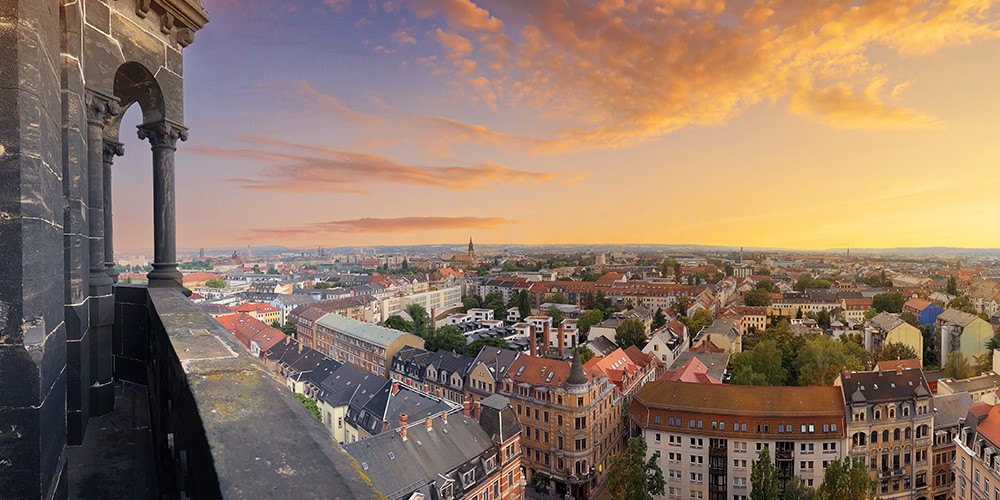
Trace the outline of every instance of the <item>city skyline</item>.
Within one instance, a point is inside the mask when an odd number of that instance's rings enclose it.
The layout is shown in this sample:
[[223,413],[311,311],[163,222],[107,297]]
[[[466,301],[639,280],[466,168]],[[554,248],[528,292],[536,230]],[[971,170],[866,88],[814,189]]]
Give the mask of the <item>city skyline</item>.
[[[990,144],[1000,103],[991,86],[997,71],[987,63],[1000,55],[994,2],[864,3],[845,10],[836,3],[773,2],[768,10],[742,2],[598,2],[592,10],[579,8],[579,2],[494,2],[461,0],[260,2],[205,0],[213,20],[186,54],[186,85],[200,90],[188,99],[186,119],[192,138],[178,147],[178,244],[183,247],[271,244],[295,247],[416,244],[466,240],[471,232],[479,243],[672,243],[812,249],[918,247],[999,248],[991,169],[1000,155]],[[130,109],[122,133],[128,153],[115,165],[116,245],[123,250],[151,247],[148,147],[128,131],[140,118]]]

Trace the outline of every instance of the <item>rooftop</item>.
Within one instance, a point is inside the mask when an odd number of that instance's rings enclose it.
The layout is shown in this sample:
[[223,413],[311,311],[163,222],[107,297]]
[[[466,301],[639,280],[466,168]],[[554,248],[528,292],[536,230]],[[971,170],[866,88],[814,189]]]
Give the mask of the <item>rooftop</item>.
[[416,337],[411,334],[370,323],[366,323],[333,313],[331,313],[318,320],[317,324],[343,334],[383,347],[387,347],[403,335],[407,336]]
[[668,409],[674,411],[688,411],[747,417],[770,417],[778,415],[792,417],[831,416],[844,417],[844,403],[840,390],[834,386],[805,387],[759,386],[753,387],[723,384],[701,384],[660,380],[647,383],[638,392],[634,400],[647,408]]

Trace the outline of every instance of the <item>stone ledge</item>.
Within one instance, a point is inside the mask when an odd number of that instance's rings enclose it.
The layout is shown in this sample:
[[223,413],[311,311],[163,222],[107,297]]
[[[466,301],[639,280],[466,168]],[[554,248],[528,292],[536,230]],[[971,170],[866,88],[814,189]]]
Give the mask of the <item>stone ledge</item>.
[[[175,415],[152,415],[151,419],[178,462],[184,492],[195,497],[259,498],[278,495],[289,498],[377,498],[381,497],[363,475],[354,460],[332,441],[327,430],[269,374],[267,368],[227,331],[176,289],[148,289],[150,300],[150,332],[161,368],[165,357],[171,360],[167,370],[173,375],[164,379],[165,373],[153,373],[150,387],[154,401],[151,412],[172,407]],[[169,341],[170,350],[156,349],[155,342]],[[183,394],[161,394],[166,388]]]

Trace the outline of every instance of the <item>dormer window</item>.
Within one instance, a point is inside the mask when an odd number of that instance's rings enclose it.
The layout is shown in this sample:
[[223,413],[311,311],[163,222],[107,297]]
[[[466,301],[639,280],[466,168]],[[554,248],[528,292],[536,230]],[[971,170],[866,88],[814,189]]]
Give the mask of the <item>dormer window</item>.
[[447,482],[440,487],[440,494],[441,498],[446,500],[454,497],[454,490],[452,482]]
[[475,468],[463,473],[463,484],[465,485],[465,489],[469,488],[474,484],[475,480]]

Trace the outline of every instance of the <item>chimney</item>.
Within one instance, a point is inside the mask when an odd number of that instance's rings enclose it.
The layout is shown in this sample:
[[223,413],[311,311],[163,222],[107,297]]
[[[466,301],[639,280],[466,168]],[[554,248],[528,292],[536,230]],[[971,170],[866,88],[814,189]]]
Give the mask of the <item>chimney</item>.
[[529,345],[530,351],[530,355],[534,358],[537,354],[537,350],[536,327],[533,325],[529,325],[530,335],[530,341]]
[[845,365],[842,369],[842,379],[847,380],[845,379],[850,379],[851,374],[850,373],[846,367]]
[[896,373],[897,375],[901,375],[903,371],[903,365],[901,360],[897,359],[896,364]]
[[564,326],[562,322],[561,322],[558,327],[557,333],[558,337],[557,341],[560,360],[565,357],[565,349],[564,330]]
[[471,412],[472,402],[470,397],[465,397],[463,401],[463,414],[467,417],[471,416]]
[[474,405],[473,406],[473,417],[477,420],[479,420],[481,412],[481,405],[480,401],[475,401]]
[[432,418],[428,416],[425,420],[425,422],[426,430],[429,432],[433,430]]
[[[396,395],[399,391],[399,385],[398,381],[393,380],[391,390],[391,395]],[[405,414],[401,416],[401,418],[405,418]]]
[[543,354],[548,351],[550,339],[550,325],[548,320],[543,325]]
[[442,416],[441,414],[443,424],[447,424],[448,420],[448,412],[446,411],[442,411]]
[[407,441],[407,432],[408,418],[406,414],[402,413],[399,417],[400,434],[403,441]]

